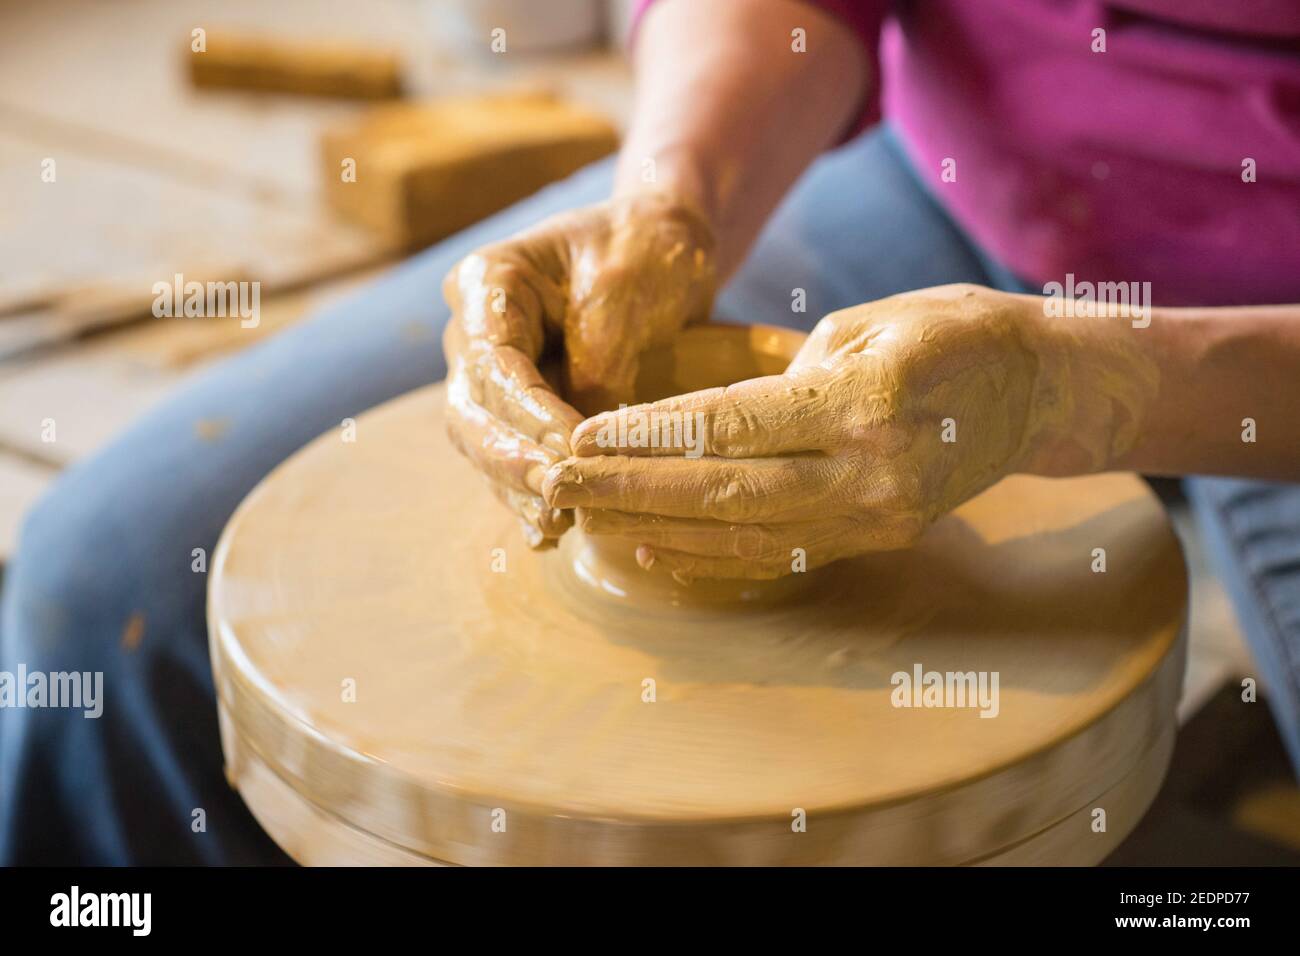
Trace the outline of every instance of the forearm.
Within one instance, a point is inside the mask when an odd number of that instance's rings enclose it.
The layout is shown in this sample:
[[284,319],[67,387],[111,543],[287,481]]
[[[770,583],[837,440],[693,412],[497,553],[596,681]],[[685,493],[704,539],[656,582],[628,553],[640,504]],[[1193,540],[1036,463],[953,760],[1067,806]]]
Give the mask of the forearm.
[[[1038,315],[1035,321],[1045,332],[1044,339],[1069,357],[1045,363],[1068,384],[1071,418],[1056,447],[1058,454],[1045,456],[1039,470],[1049,473],[1106,468],[1164,475],[1205,474],[1234,475],[1280,480],[1300,480],[1300,304],[1256,307],[1153,309],[1148,327],[1136,329],[1127,317],[1064,318]],[[1103,460],[1083,470],[1081,455],[1067,451],[1073,437],[1079,445],[1093,429],[1093,447],[1109,444]]]
[[1132,333],[1152,332],[1148,349],[1161,367],[1160,387],[1137,445],[1115,463],[1117,467],[1159,474],[1225,474],[1300,481],[1300,304],[1246,308],[1153,310],[1150,328]]
[[[633,120],[620,154],[615,193],[625,194],[650,188],[670,191],[698,208],[714,231],[719,281],[724,281],[740,263],[769,215],[805,167],[845,129],[864,96],[868,73],[865,54],[851,31],[825,12],[793,0],[661,0],[650,8],[639,29],[636,49],[637,97]],[[792,30],[806,30],[807,53],[792,50]]]

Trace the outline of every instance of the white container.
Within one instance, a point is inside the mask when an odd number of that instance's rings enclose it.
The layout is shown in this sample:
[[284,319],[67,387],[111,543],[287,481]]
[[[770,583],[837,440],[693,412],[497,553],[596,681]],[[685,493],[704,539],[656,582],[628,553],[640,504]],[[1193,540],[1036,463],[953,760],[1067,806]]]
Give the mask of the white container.
[[632,26],[632,19],[639,0],[606,0],[608,7],[608,41],[611,47],[618,49],[624,48],[627,44]]
[[492,53],[494,36],[505,42],[505,52],[530,52],[590,46],[601,41],[604,23],[604,5],[602,0],[426,0],[435,25],[441,24],[461,48]]

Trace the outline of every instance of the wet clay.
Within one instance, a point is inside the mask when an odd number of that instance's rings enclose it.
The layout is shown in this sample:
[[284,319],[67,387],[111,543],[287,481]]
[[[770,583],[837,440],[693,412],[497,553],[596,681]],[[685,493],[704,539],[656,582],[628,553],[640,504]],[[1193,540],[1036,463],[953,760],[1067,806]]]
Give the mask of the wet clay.
[[[572,513],[547,505],[541,498],[544,471],[568,455],[572,430],[585,416],[635,400],[640,360],[647,351],[667,345],[684,325],[703,321],[709,313],[715,282],[712,232],[696,209],[667,195],[653,192],[614,200],[555,216],[534,228],[468,255],[445,278],[443,292],[453,315],[443,340],[448,364],[448,429],[457,448],[474,462],[502,499],[518,514],[531,547],[551,547],[572,523]],[[559,368],[548,380],[539,369]]]
[[[603,544],[576,527],[558,550],[533,551],[444,433],[442,385],[414,392],[363,417],[354,444],[326,435],[274,471],[237,510],[214,557],[209,599],[211,647],[229,778],[273,837],[300,862],[659,864],[1097,862],[1135,826],[1159,785],[1168,761],[1183,663],[1184,566],[1162,508],[1140,479],[1119,473],[1064,480],[1008,478],[934,522],[912,549],[848,559],[766,589],[743,582],[712,596],[627,566],[628,554],[592,553]],[[672,354],[646,362],[646,385],[674,394],[780,368],[791,342],[780,330],[704,327],[686,331]],[[970,707],[897,706],[897,675],[923,672],[998,674],[996,719]],[[1107,833],[1092,832],[1090,811],[1099,799],[1108,807]],[[1107,549],[1107,572],[1092,571],[1095,548]],[[628,585],[631,580],[656,581],[654,594]]]

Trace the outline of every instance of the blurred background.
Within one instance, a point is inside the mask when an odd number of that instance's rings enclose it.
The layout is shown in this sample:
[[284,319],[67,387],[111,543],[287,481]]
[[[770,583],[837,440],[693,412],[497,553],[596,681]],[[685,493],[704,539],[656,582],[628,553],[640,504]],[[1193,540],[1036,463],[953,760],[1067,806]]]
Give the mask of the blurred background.
[[[632,0],[62,0],[40,3],[0,0],[0,586],[25,511],[62,470],[91,454],[185,377],[239,349],[247,348],[358,286],[405,256],[614,150],[631,105],[630,72],[624,50]],[[1167,785],[1143,824],[1112,860],[1118,863],[1300,863],[1300,796],[1265,705],[1240,706],[1240,681],[1258,675],[1173,485],[1163,488],[1193,572],[1190,659],[1178,747]],[[156,282],[257,281],[261,293],[257,320],[154,314]]]
[[[614,149],[630,103],[630,74],[621,48],[630,4],[605,0],[212,0],[63,0],[39,4],[0,0],[0,567],[12,549],[22,513],[61,469],[91,453],[184,376],[234,350],[245,348],[355,287],[410,251],[473,222]],[[187,281],[258,281],[260,319],[154,317],[154,284],[180,275]],[[503,178],[490,165],[509,154],[520,172]],[[348,158],[364,172],[345,180]]]

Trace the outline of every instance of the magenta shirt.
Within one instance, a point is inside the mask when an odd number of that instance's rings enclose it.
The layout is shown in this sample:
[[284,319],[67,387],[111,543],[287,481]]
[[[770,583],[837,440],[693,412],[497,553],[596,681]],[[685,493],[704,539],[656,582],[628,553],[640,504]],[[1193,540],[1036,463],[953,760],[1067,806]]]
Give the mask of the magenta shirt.
[[[1300,0],[873,0],[806,0],[845,20],[879,57],[881,81],[857,128],[884,116],[893,124],[920,176],[958,224],[1001,263],[1036,285],[1050,281],[1150,281],[1155,304],[1232,304],[1300,302]],[[1092,52],[1096,29],[1105,30],[1105,52]],[[1245,160],[1254,160],[1254,182],[1242,181]],[[945,159],[955,172],[955,181],[944,181]]]

